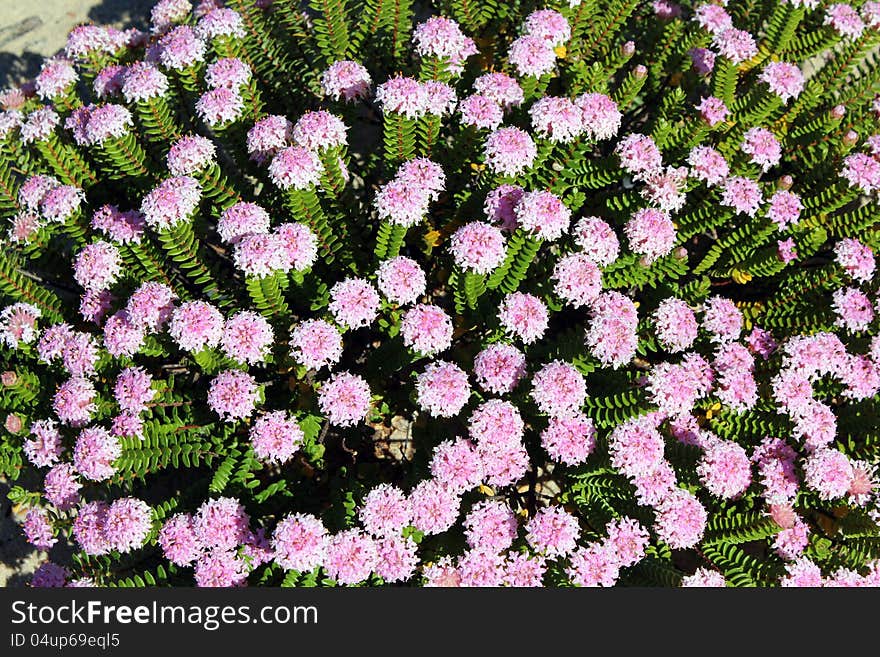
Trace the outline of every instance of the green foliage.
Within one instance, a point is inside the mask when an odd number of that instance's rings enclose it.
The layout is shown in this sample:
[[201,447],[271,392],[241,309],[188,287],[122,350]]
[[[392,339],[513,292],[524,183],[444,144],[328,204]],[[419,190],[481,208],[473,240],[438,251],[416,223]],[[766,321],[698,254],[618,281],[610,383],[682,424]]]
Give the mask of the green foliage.
[[[492,474],[463,495],[458,522],[448,531],[429,535],[407,526],[423,565],[466,550],[461,520],[481,499],[501,500],[526,522],[544,505],[559,505],[577,519],[582,547],[606,541],[611,521],[635,520],[651,535],[642,560],[619,571],[621,585],[678,586],[699,567],[721,573],[729,586],[774,586],[787,572],[776,542],[781,529],[771,515],[764,464],[752,458],[749,487],[730,497],[717,496],[706,480],[704,454],[715,439],[735,443],[751,458],[768,437],[779,438],[794,450],[798,492],[789,503],[810,534],[804,553],[828,578],[840,567],[863,572],[880,556],[880,534],[872,504],[848,495],[823,500],[804,470],[811,452],[799,418],[781,406],[773,378],[793,360],[789,338],[834,332],[847,355],[831,375],[809,373],[812,398],[835,414],[833,448],[866,469],[880,462],[880,402],[869,381],[857,392],[848,377],[869,376],[877,318],[863,331],[843,327],[832,295],[843,287],[859,288],[873,304],[878,282],[852,276],[836,249],[844,237],[880,250],[875,183],[851,182],[849,155],[874,156],[867,138],[880,131],[874,103],[880,88],[880,37],[873,27],[857,38],[842,37],[813,9],[763,0],[732,0],[725,6],[735,26],[754,35],[758,54],[736,65],[716,52],[713,72],[701,75],[691,63],[693,48],[719,49],[692,14],[699,3],[682,3],[682,15],[658,18],[649,3],[627,0],[538,3],[494,0],[312,0],[300,3],[226,0],[241,17],[245,35],[210,37],[205,61],[178,72],[156,64],[169,79],[169,90],[145,101],[97,98],[91,84],[100,70],[145,59],[142,45],[88,56],[78,66],[81,80],[51,102],[63,121],[47,138],[27,143],[17,125],[0,139],[0,293],[4,307],[22,301],[39,309],[36,334],[62,322],[91,344],[60,348],[56,358],[0,320],[0,407],[5,426],[0,441],[0,476],[15,484],[7,495],[16,509],[45,508],[56,533],[69,539],[76,511],[53,507],[41,485],[46,475],[24,456],[34,421],[57,418],[63,462],[71,462],[82,428],[60,419],[56,394],[83,360],[92,386],[89,425],[110,429],[123,412],[115,385],[123,368],[138,367],[151,376],[154,395],[138,413],[142,435],[122,436],[113,475],[104,482],[82,481],[82,500],[110,501],[126,495],[149,501],[154,521],[142,547],[124,554],[74,555],[71,572],[111,587],[191,585],[192,570],[170,564],[156,541],[160,526],[176,513],[195,514],[207,498],[229,497],[242,503],[254,532],[270,533],[291,513],[312,513],[333,533],[358,526],[366,493],[382,482],[407,492],[436,473],[435,449],[443,440],[472,440],[484,462],[502,452],[479,438],[473,415],[479,406],[498,397],[519,410],[528,468],[517,482],[497,486]],[[232,360],[216,326],[200,351],[184,349],[165,315],[144,328],[134,356],[110,357],[102,338],[107,315],[130,310],[127,299],[147,280],[169,286],[176,304],[207,300],[226,318],[243,310],[258,312],[272,324],[266,358],[249,365]],[[483,151],[491,129],[464,124],[461,112],[407,116],[380,107],[375,87],[396,75],[452,85],[459,101],[478,89],[477,77],[500,70],[515,78],[525,99],[504,109],[502,123],[531,135],[537,155],[508,176]],[[137,211],[146,193],[165,179],[168,148],[188,133],[204,135],[217,147],[212,163],[191,174],[202,186],[198,209],[165,231],[149,225],[132,240],[90,225],[95,211],[106,204]],[[695,542],[680,547],[663,529],[662,503],[647,504],[643,483],[612,466],[611,432],[633,419],[658,434],[677,489],[693,494],[706,514],[706,527]],[[318,108],[333,113],[346,124],[346,141],[314,149],[323,167],[319,183],[279,187],[269,153],[251,153],[253,124],[273,114],[295,121]],[[270,217],[269,233],[280,224],[299,221],[314,233],[318,258],[257,277],[242,271],[240,253],[220,221],[226,210],[239,202],[258,203]],[[426,279],[414,302],[440,306],[449,315],[448,346],[430,357],[405,348],[400,326],[411,305],[394,303],[376,276],[379,266],[398,255],[416,260]],[[582,458],[559,458],[551,442],[563,421],[540,412],[533,375],[552,359],[568,363],[583,377],[587,395],[579,410],[595,431],[578,438],[591,447]],[[556,266],[563,256],[613,248],[576,226],[585,217],[600,217],[618,240],[618,254],[598,266],[603,292],[616,291],[633,301],[638,319],[601,317],[603,299],[569,303],[564,287],[590,281],[560,281]],[[403,227],[378,216],[376,193],[417,156],[439,163],[444,175],[417,226]],[[533,102],[544,95],[578,101],[586,93],[607,94],[621,114],[567,141],[536,132]],[[554,194],[571,212],[571,228],[555,241],[513,225],[518,210],[506,206],[493,218],[490,193],[505,184]],[[552,71],[522,76],[508,56],[530,12],[548,7],[564,14],[572,37],[553,48]],[[195,111],[210,63],[240,57],[253,74],[239,89],[243,112],[222,126],[209,127]],[[451,236],[468,222],[502,219],[506,256],[487,274],[463,270],[450,253]],[[98,239],[114,242],[121,261],[104,316],[88,317],[95,300],[71,274],[83,246]],[[83,147],[63,124],[74,108],[115,101],[130,108],[135,122],[126,135]],[[436,359],[456,363],[468,376],[471,396],[457,414],[429,413],[420,375]],[[415,47],[412,28],[433,13],[456,19],[479,52],[458,63]],[[331,311],[331,287],[352,276],[367,280],[383,293],[375,321],[357,329],[343,327]],[[722,181],[707,181],[690,157],[695,147],[713,147],[736,175],[753,179],[762,193],[757,212],[735,212]],[[245,418],[224,419],[205,401],[216,375],[230,369],[248,372],[257,390],[254,408]],[[18,197],[27,177],[40,174],[83,190],[85,202],[63,222],[46,221],[41,202]],[[497,342],[514,344],[526,357],[522,379],[507,391],[474,377],[476,354]],[[534,342],[499,327],[499,308],[514,291],[532,294],[546,305],[547,322]],[[342,350],[314,370],[290,344],[291,330],[313,318],[338,328]],[[653,377],[662,363],[711,370],[713,381],[681,418],[667,412],[663,395],[684,395],[693,381],[672,382],[666,391]],[[237,545],[250,584],[290,587],[339,586],[321,566],[309,572],[286,571],[277,563],[257,564]],[[361,376],[369,391],[369,408],[351,423],[331,417],[327,381],[344,371]],[[647,258],[628,224],[637,210],[666,206],[675,235],[659,257]],[[340,59],[364,64],[372,81],[370,93],[355,99],[329,98],[322,84],[323,72]],[[275,410],[298,422],[290,454],[268,459],[256,439],[256,420]],[[695,312],[694,338],[686,349],[670,350],[657,307],[674,296]],[[743,319],[734,347],[710,331],[703,305],[713,295],[733,300]],[[784,102],[761,77],[770,62],[791,62],[809,72],[802,91]],[[767,128],[780,141],[780,161],[763,169],[742,147],[749,128]],[[616,148],[622,136],[644,134],[659,150],[663,165],[643,172]],[[728,351],[743,359],[743,393],[754,378],[754,402],[742,408],[729,402]],[[803,209],[793,222],[775,221],[771,198],[782,189],[798,194]],[[598,326],[603,338],[636,349],[623,364],[609,365],[591,342]],[[549,559],[544,583],[570,587],[572,559]],[[698,108],[707,96],[720,97],[730,113],[711,126]],[[771,333],[778,349],[753,359],[757,327]],[[21,97],[23,117],[45,104],[38,94]],[[790,263],[780,258],[780,243],[791,240],[796,256]],[[532,552],[521,531],[511,549]],[[386,583],[374,573],[366,584]]]

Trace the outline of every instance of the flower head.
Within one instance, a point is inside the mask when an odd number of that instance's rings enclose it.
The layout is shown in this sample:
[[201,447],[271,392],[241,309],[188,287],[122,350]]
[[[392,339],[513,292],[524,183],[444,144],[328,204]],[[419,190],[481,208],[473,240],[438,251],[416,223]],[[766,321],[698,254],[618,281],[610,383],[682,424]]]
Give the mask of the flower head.
[[318,397],[318,404],[321,412],[325,414],[331,424],[339,426],[352,426],[365,419],[369,410],[371,402],[371,393],[367,382],[360,376],[347,372],[340,372],[335,374],[321,386]]

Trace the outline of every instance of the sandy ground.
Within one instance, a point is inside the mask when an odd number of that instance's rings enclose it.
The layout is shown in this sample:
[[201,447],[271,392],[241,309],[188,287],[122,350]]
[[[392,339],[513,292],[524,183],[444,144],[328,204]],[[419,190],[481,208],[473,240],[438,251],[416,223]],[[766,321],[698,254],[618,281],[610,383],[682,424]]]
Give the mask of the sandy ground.
[[[112,25],[121,28],[133,25],[143,29],[147,26],[149,11],[155,0],[42,0],[38,2],[23,0],[0,0],[0,89],[34,76],[38,72],[44,57],[53,55],[63,48],[68,31],[76,25],[89,22]],[[46,553],[36,551],[26,541],[18,524],[24,519],[12,509],[7,496],[10,486],[8,482],[0,480],[0,587],[25,585],[31,572],[47,557]],[[63,563],[68,546],[58,544],[54,547],[50,556]]]
[[0,0],[0,87],[4,87],[23,78],[33,77],[38,71],[43,57],[57,53],[64,45],[68,31],[76,25],[89,22],[112,25],[121,28],[133,25],[142,29],[147,25],[150,8],[156,0],[42,0],[35,2],[24,0]]

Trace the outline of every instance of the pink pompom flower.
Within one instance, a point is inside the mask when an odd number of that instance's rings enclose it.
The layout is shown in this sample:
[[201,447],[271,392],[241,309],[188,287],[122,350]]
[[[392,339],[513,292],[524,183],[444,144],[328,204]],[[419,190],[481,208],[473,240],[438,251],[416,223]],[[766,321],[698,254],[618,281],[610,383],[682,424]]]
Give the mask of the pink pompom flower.
[[114,463],[122,453],[121,446],[117,439],[104,429],[99,427],[89,427],[80,432],[75,445],[73,457],[73,464],[77,471],[85,478],[92,481],[103,481],[111,477],[116,471]]
[[548,426],[541,432],[541,443],[551,458],[567,465],[575,466],[584,463],[595,448],[597,432],[591,419],[582,413],[574,413],[549,418]]
[[585,401],[587,396],[585,379],[581,373],[568,363],[558,360],[554,360],[541,368],[534,376],[532,380],[532,397],[537,404],[540,411],[552,417],[570,416],[579,412]]
[[479,274],[488,274],[499,266],[504,260],[506,253],[505,241],[501,230],[489,224],[475,220],[462,226],[451,236],[450,250],[456,263],[463,269],[472,271]]
[[418,304],[406,312],[401,319],[401,334],[405,346],[421,354],[432,355],[448,349],[452,343],[453,329],[452,320],[446,312],[438,306],[426,304]]
[[324,95],[338,101],[343,100],[348,103],[358,99],[366,98],[370,93],[372,80],[366,68],[356,62],[348,60],[338,60],[330,65],[328,69],[322,74],[321,85]]
[[225,321],[220,342],[220,346],[224,354],[242,364],[253,364],[265,361],[274,342],[274,332],[268,321],[260,314],[249,311],[240,311]]
[[520,339],[526,344],[532,344],[544,335],[548,325],[549,315],[546,305],[536,296],[528,293],[515,292],[505,296],[499,309],[498,316],[500,324],[505,331]]
[[531,167],[537,155],[537,148],[534,142],[528,134],[515,127],[502,127],[491,133],[485,142],[484,155],[487,163],[496,173],[508,176],[516,176]]
[[516,69],[520,76],[526,76],[539,77],[552,71],[555,66],[556,56],[552,44],[539,36],[524,35],[512,42],[508,52],[508,60]]
[[284,411],[274,411],[265,414],[258,418],[251,427],[249,435],[254,452],[260,460],[270,463],[284,463],[290,460],[304,440],[304,434],[298,423]]
[[310,150],[317,151],[345,146],[347,142],[346,133],[347,128],[340,118],[326,111],[311,111],[304,114],[295,124],[293,128],[293,139],[297,144]]
[[384,296],[391,302],[402,305],[406,305],[417,301],[426,291],[426,277],[424,272],[416,261],[405,256],[399,256],[383,261],[377,272],[377,286]]
[[273,532],[271,544],[274,552],[274,561],[283,568],[303,572],[308,572],[321,565],[325,560],[328,538],[328,533],[320,519],[308,514],[295,513],[287,516],[280,521]]
[[569,230],[571,218],[571,211],[558,196],[548,191],[535,191],[533,192],[526,192],[516,205],[514,209],[519,224],[523,229],[532,233],[539,239],[550,241],[556,240]]
[[208,406],[225,421],[230,422],[247,417],[252,413],[258,400],[259,388],[254,378],[249,374],[235,370],[225,370],[214,377],[210,384],[207,399]]
[[526,525],[526,539],[531,547],[538,553],[551,558],[563,557],[573,552],[577,546],[577,541],[580,535],[580,526],[577,518],[557,506],[549,506],[541,509],[532,517]]
[[292,349],[291,354],[296,360],[310,369],[332,368],[341,358],[343,350],[343,343],[341,334],[331,323],[318,319],[301,322],[293,329],[290,342]]
[[376,537],[383,537],[399,535],[404,528],[409,525],[412,517],[412,507],[409,499],[398,487],[388,484],[380,484],[369,491],[364,498],[363,503],[357,514],[365,530]]
[[466,540],[469,546],[474,549],[483,549],[494,553],[498,553],[510,547],[516,537],[518,525],[512,510],[505,502],[498,500],[483,500],[474,505],[464,522]]
[[578,138],[586,129],[583,116],[583,111],[572,101],[567,98],[560,97],[546,96],[535,102],[529,110],[533,128],[538,135],[557,143],[569,143]]
[[513,345],[501,343],[496,343],[488,346],[478,353],[474,361],[474,372],[477,382],[484,390],[496,394],[503,394],[511,392],[525,375],[526,371],[526,362],[525,355]]
[[453,417],[461,411],[469,399],[471,391],[467,374],[457,365],[444,361],[433,361],[417,377],[416,388],[418,405],[432,416],[437,417]]
[[644,263],[648,265],[671,252],[675,242],[676,232],[673,224],[667,213],[651,208],[644,208],[635,212],[623,228],[628,239],[630,248],[636,253],[644,256]]
[[348,372],[340,372],[335,374],[321,386],[318,396],[318,404],[321,411],[332,425],[343,426],[352,426],[364,420],[369,412],[371,401],[371,392],[368,384],[362,377]]
[[331,302],[329,308],[336,321],[352,329],[367,326],[377,318],[380,301],[380,297],[370,282],[364,279],[356,278],[348,278],[335,284],[330,291]]
[[374,540],[359,529],[349,529],[330,537],[327,543],[324,565],[328,575],[342,585],[351,585],[359,583],[367,579],[378,564],[378,553]]

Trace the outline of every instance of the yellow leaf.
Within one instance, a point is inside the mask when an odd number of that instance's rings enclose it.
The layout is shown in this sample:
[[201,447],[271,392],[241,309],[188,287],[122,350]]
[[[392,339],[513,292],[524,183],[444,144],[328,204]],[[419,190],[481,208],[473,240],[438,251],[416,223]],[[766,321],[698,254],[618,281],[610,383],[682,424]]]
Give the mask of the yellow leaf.
[[753,276],[748,272],[742,271],[738,269],[733,269],[731,276],[734,281],[739,284],[745,284],[752,280]]
[[431,230],[425,234],[424,239],[425,244],[429,247],[434,247],[438,246],[441,241],[441,232],[437,230]]
[[554,48],[554,52],[558,58],[563,59],[567,56],[567,49],[563,44]]
[[717,411],[721,410],[721,405],[718,401],[711,406],[707,409],[705,415],[706,419],[711,419]]

